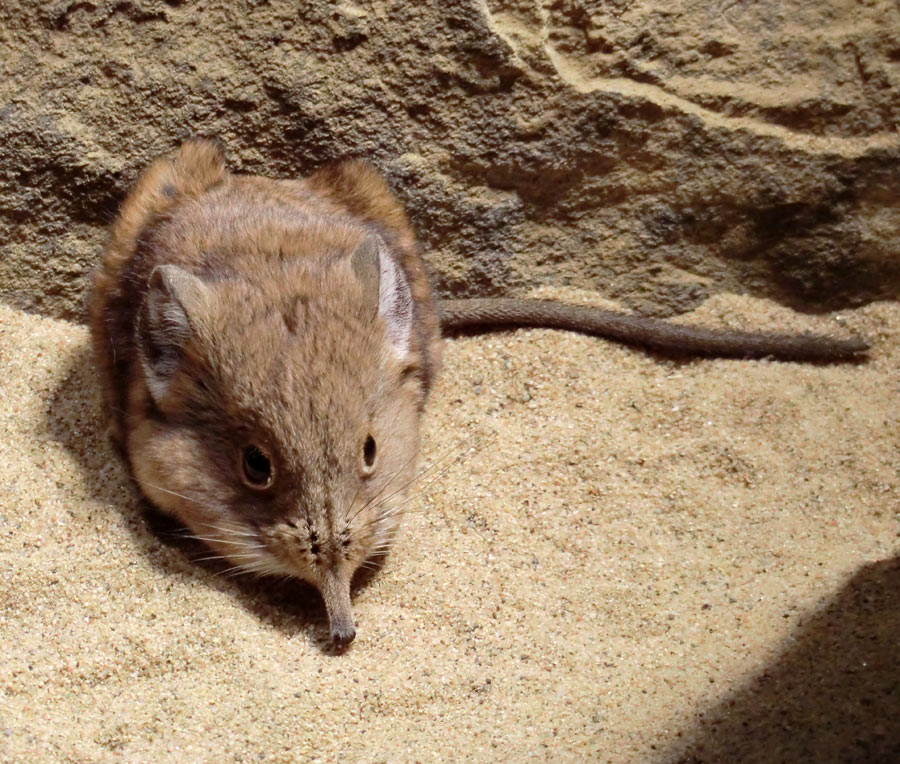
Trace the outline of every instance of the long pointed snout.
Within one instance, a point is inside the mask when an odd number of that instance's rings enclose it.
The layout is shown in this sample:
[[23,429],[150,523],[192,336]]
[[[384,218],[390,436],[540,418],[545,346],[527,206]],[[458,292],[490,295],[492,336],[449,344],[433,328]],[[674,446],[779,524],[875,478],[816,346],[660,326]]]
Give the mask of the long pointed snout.
[[337,647],[344,648],[352,642],[356,635],[350,598],[350,579],[340,575],[336,572],[332,571],[326,574],[319,590],[324,600],[329,621],[331,642]]

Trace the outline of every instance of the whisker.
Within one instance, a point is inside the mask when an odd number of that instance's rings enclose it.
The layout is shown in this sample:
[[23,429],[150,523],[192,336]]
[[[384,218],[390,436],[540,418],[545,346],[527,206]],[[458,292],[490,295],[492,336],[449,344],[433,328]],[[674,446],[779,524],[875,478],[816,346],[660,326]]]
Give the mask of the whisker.
[[387,532],[381,531],[375,535],[377,543],[372,546],[381,546],[385,544],[390,544],[393,540],[394,542],[400,532],[399,528],[394,528]]
[[199,558],[194,558],[192,562],[199,562],[217,560],[234,560],[241,558],[257,559],[259,555],[247,553],[248,554],[230,554],[226,556],[220,555],[216,555]]
[[[443,467],[445,471],[461,461],[470,451],[471,447],[460,451],[455,459],[447,463],[446,460],[453,455],[457,449],[455,448],[446,452],[428,467],[421,471],[414,477],[391,494],[382,500],[382,504],[388,501],[392,498],[423,478],[434,472],[439,467]],[[471,439],[476,436],[474,434],[464,440],[460,446]]]
[[148,486],[183,499],[189,501],[199,504],[205,504],[201,501],[165,488],[161,486],[145,481]]
[[399,522],[396,526],[388,528],[383,528],[379,530],[374,534],[374,538],[380,542],[380,540],[392,540],[400,533],[403,526]]
[[[432,471],[432,468],[424,472],[417,477],[415,483],[427,477],[428,479],[423,485],[419,486],[419,492],[407,497],[404,502],[419,496],[424,490],[443,477],[453,468],[458,464],[470,453],[470,449],[456,457],[453,461],[440,465],[440,469]],[[437,463],[432,467],[439,467]],[[430,470],[431,474],[428,474]]]
[[214,575],[233,577],[245,573],[265,573],[269,572],[269,564],[264,560],[256,559],[248,563],[244,563],[233,566],[217,573]]
[[[473,433],[456,446],[443,454],[433,463],[398,488],[394,492],[375,503],[384,488],[354,514],[354,518],[364,509],[375,506],[376,510],[383,506],[394,497],[401,493],[414,484],[426,477],[432,478],[423,488],[427,488],[431,483],[440,478],[455,465],[461,461],[472,450],[472,446],[462,449],[453,461],[447,462],[448,458],[452,456],[456,450],[477,436]],[[358,527],[354,532],[356,534],[396,513],[379,513],[377,517]],[[403,505],[414,498],[416,493],[403,501]],[[391,484],[387,482],[385,489]]]
[[394,539],[400,532],[400,526],[382,529],[374,534],[375,539],[381,543],[382,540],[389,541]]
[[218,571],[213,575],[220,576],[225,576],[230,573],[234,571],[243,572],[245,568],[245,565],[236,565],[222,571]]
[[378,493],[360,507],[347,522],[348,526],[364,510],[368,507],[380,497],[381,493],[388,488],[395,479],[406,470],[406,468],[416,460],[421,452],[421,448],[435,437],[439,431],[438,429],[421,443],[414,453],[406,462],[406,463],[393,474]]
[[261,544],[252,544],[242,541],[233,541],[219,538],[215,538],[192,535],[191,538],[205,542],[218,543],[240,546],[247,549],[255,548],[258,549],[266,549],[265,545]]
[[[403,499],[400,503],[388,508],[384,511],[378,513],[376,517],[359,528],[361,530],[395,516],[409,512],[409,510],[403,508],[409,503],[419,498],[424,491],[447,474],[459,460],[443,465],[440,470],[428,476],[430,478],[421,486],[419,491]],[[375,506],[376,511],[380,509],[388,500],[401,491],[397,491],[392,496],[388,497],[380,504]],[[419,480],[426,476],[425,471],[414,479]]]
[[[362,488],[362,482],[360,481],[357,487],[357,489],[351,501],[348,506],[348,509],[351,508],[358,497],[360,492]],[[348,519],[346,524],[348,528],[359,512],[358,510],[353,516]]]
[[258,538],[258,536],[255,532],[249,531],[238,526],[231,527],[227,526],[222,526],[211,523],[203,523],[204,526],[226,533],[254,538]]

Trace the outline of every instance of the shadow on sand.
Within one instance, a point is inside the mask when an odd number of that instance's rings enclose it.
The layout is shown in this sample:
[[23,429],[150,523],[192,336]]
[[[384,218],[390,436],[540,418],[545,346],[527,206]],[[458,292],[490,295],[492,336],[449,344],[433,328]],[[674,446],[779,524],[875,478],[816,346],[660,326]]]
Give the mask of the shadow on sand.
[[683,735],[684,742],[673,744],[662,760],[682,764],[774,764],[779,763],[840,764],[897,764],[900,760],[900,557],[862,566],[831,601],[808,616],[788,642],[789,646],[773,664],[721,704],[703,713],[696,727]]

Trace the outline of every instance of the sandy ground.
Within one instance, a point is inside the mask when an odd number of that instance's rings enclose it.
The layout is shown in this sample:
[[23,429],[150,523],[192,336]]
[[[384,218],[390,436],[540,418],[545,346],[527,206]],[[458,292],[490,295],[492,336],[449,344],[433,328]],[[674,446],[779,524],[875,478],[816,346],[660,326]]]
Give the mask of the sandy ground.
[[427,422],[423,467],[445,457],[446,475],[423,481],[400,542],[383,570],[354,596],[359,637],[345,656],[324,647],[325,619],[316,595],[300,587],[223,577],[158,521],[150,521],[103,431],[86,329],[0,307],[0,508],[3,658],[0,662],[0,757],[4,761],[105,762],[238,761],[875,762],[900,761],[900,305],[883,303],[829,317],[802,317],[766,301],[721,295],[685,320],[773,328],[858,329],[876,342],[871,362],[833,367],[764,362],[672,360],[593,338],[551,331],[524,331],[453,340]]

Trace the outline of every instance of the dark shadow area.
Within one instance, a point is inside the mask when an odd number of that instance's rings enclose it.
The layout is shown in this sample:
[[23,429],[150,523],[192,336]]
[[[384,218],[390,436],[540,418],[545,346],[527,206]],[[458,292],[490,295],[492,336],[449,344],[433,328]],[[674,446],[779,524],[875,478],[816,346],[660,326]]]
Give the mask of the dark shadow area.
[[[225,573],[232,565],[228,561],[203,559],[213,555],[201,542],[189,537],[186,530],[178,521],[159,512],[141,494],[137,485],[130,477],[127,466],[108,437],[100,403],[99,382],[90,351],[86,345],[74,358],[66,378],[53,393],[45,411],[45,429],[51,439],[62,446],[75,457],[91,490],[90,498],[123,516],[139,550],[154,565],[168,575],[187,581],[201,576],[208,585],[229,594],[237,604],[261,620],[288,634],[303,633],[325,653],[335,653],[330,641],[326,612],[320,596],[314,588],[297,580],[286,581]],[[364,569],[354,579],[353,592],[367,586],[377,572]]]
[[833,764],[895,764],[900,761],[900,557],[863,566],[831,601],[800,624],[781,658],[720,705],[702,714],[696,728],[683,735],[686,742],[673,744],[663,761],[681,764],[775,764],[786,763]]

